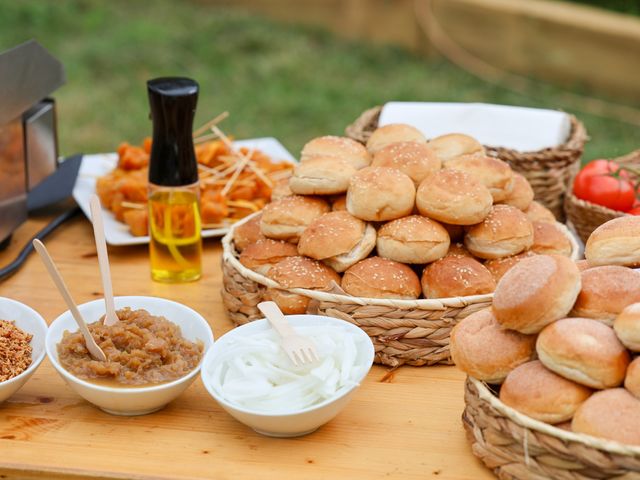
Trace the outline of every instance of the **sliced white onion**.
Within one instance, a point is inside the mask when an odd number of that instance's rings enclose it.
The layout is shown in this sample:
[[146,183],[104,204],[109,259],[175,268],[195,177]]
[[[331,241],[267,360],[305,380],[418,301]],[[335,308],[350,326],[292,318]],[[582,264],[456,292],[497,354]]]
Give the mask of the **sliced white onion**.
[[217,363],[211,373],[211,385],[218,394],[229,403],[252,410],[270,413],[286,413],[311,407],[337,395],[357,384],[357,380],[370,365],[357,365],[358,342],[366,341],[345,328],[335,325],[319,327],[309,326],[295,327],[300,334],[311,338],[315,343],[320,359],[314,363],[295,366],[280,347],[277,334],[271,330],[244,337],[235,338],[229,342],[227,351],[216,359]]

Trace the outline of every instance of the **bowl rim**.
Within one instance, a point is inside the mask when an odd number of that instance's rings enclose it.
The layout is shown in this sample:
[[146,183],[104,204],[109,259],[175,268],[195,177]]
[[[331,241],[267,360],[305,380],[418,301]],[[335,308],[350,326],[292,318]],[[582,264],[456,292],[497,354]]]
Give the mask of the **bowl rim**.
[[[209,344],[205,346],[201,360],[195,368],[185,375],[170,382],[148,386],[132,386],[112,387],[96,384],[78,377],[72,374],[61,365],[56,355],[51,352],[49,347],[53,342],[53,326],[64,317],[70,316],[70,311],[66,310],[53,320],[47,332],[45,343],[45,351],[51,363],[59,374],[64,378],[77,384],[95,391],[106,393],[114,393],[124,395],[136,395],[155,392],[169,389],[191,379],[198,374],[203,364],[204,358],[215,342],[211,327],[205,318],[195,310],[181,303],[161,297],[134,295],[128,296],[114,296],[114,300],[122,299],[126,300],[134,298],[139,299],[154,299],[152,300],[176,305],[192,313],[194,318],[200,323],[206,325],[209,336],[204,340],[208,340]],[[77,305],[79,310],[83,307],[97,303],[104,303],[103,297]]]
[[[47,336],[49,331],[49,327],[43,317],[33,308],[19,301],[6,297],[0,296],[0,303],[6,303],[13,304],[19,308],[25,310],[32,315],[37,324],[43,327],[44,347],[36,359],[32,357],[32,363],[22,372],[16,376],[0,383],[0,388],[2,388],[13,383],[16,383],[25,377],[29,377],[39,366],[44,359],[47,353],[46,342]],[[29,331],[30,334],[34,335],[34,332]]]
[[219,347],[224,344],[222,341],[224,337],[230,334],[239,335],[237,332],[244,328],[257,323],[265,323],[268,321],[264,318],[260,318],[234,328],[230,330],[220,337],[214,346],[213,344],[204,357],[200,374],[203,385],[212,398],[222,406],[245,414],[259,416],[265,418],[279,418],[290,417],[308,413],[318,410],[341,399],[359,387],[362,381],[366,378],[372,367],[375,354],[375,349],[372,341],[368,334],[359,327],[347,321],[340,319],[324,315],[310,314],[296,314],[292,315],[284,315],[290,320],[296,321],[303,321],[302,318],[297,320],[296,317],[310,317],[322,318],[322,321],[329,320],[329,323],[343,325],[360,335],[368,340],[368,344],[367,352],[370,359],[367,363],[370,363],[369,368],[365,370],[361,376],[354,385],[344,389],[337,395],[329,398],[317,404],[302,409],[294,410],[284,413],[272,413],[254,410],[231,403],[218,395],[210,384],[210,381],[205,374],[206,366],[211,363],[211,359]]

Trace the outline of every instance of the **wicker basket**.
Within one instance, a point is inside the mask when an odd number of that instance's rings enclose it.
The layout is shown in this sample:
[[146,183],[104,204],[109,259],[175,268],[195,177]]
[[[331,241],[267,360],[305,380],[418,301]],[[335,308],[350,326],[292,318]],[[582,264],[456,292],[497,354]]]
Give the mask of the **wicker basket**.
[[[564,215],[563,206],[563,198],[571,179],[578,171],[581,157],[587,136],[584,125],[571,115],[571,133],[568,139],[563,145],[534,152],[520,152],[502,147],[485,146],[488,153],[509,163],[513,169],[527,178],[535,193],[535,198],[551,210],[558,219],[562,220]],[[346,135],[361,142],[365,143],[373,131],[377,128],[379,116],[382,108],[378,106],[366,111],[352,124],[345,129]]]
[[[405,364],[417,366],[452,363],[449,351],[449,333],[458,321],[477,311],[490,306],[493,294],[439,299],[403,300],[369,299],[334,293],[303,289],[288,289],[288,291],[306,296],[311,299],[308,309],[308,313],[316,313],[346,320],[362,328],[371,338],[375,348],[375,362],[393,367]],[[240,262],[232,240],[234,229],[252,217],[248,217],[235,225],[222,241],[223,249],[222,263],[223,275],[222,300],[228,315],[237,326],[263,317],[256,305],[263,300],[267,289],[280,287],[274,281],[243,266]],[[578,255],[578,245],[572,234],[561,224],[572,244],[574,260]]]
[[474,454],[501,479],[567,479],[576,480],[617,478],[628,480],[640,478],[640,447],[629,446],[567,431],[535,420],[518,412],[502,403],[483,382],[468,377],[465,386],[465,408],[462,418]]
[[[623,212],[617,211],[579,199],[574,195],[572,187],[568,192],[565,199],[565,210],[567,219],[571,222],[579,236],[585,243],[592,232],[600,225],[612,219],[626,215]],[[640,167],[640,149],[613,160],[620,164],[637,167]]]

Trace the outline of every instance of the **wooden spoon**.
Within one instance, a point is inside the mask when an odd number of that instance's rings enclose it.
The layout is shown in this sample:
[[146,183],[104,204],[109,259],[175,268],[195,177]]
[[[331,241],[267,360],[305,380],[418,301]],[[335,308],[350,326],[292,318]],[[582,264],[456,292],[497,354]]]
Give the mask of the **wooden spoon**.
[[93,358],[100,361],[106,361],[107,357],[101,348],[97,345],[75,303],[72,298],[68,289],[63,279],[43,243],[36,238],[33,242],[33,246],[40,256],[50,276],[57,287],[80,330],[84,338],[87,349]]
[[98,196],[94,194],[90,200],[90,207],[95,241],[97,252],[103,287],[106,312],[103,325],[110,326],[117,324],[119,320],[116,314],[114,302],[109,263],[106,242],[104,232],[104,224],[100,202]]

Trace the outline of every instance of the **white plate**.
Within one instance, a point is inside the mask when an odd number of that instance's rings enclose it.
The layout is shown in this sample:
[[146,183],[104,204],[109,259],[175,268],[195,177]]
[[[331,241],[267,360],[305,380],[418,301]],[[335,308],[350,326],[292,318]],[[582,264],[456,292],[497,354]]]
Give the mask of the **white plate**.
[[[96,192],[95,186],[97,177],[104,175],[111,171],[117,165],[117,154],[113,153],[84,155],[73,193],[74,198],[86,216],[90,219],[90,196]],[[116,246],[144,244],[149,242],[149,236],[133,236],[129,231],[127,225],[116,220],[111,212],[103,208],[105,233],[107,243]],[[295,159],[277,139],[270,137],[244,140],[234,142],[234,146],[253,148],[262,152],[271,157],[274,162],[285,162],[294,163]],[[202,236],[206,238],[222,236],[228,232],[229,228],[202,230]]]

